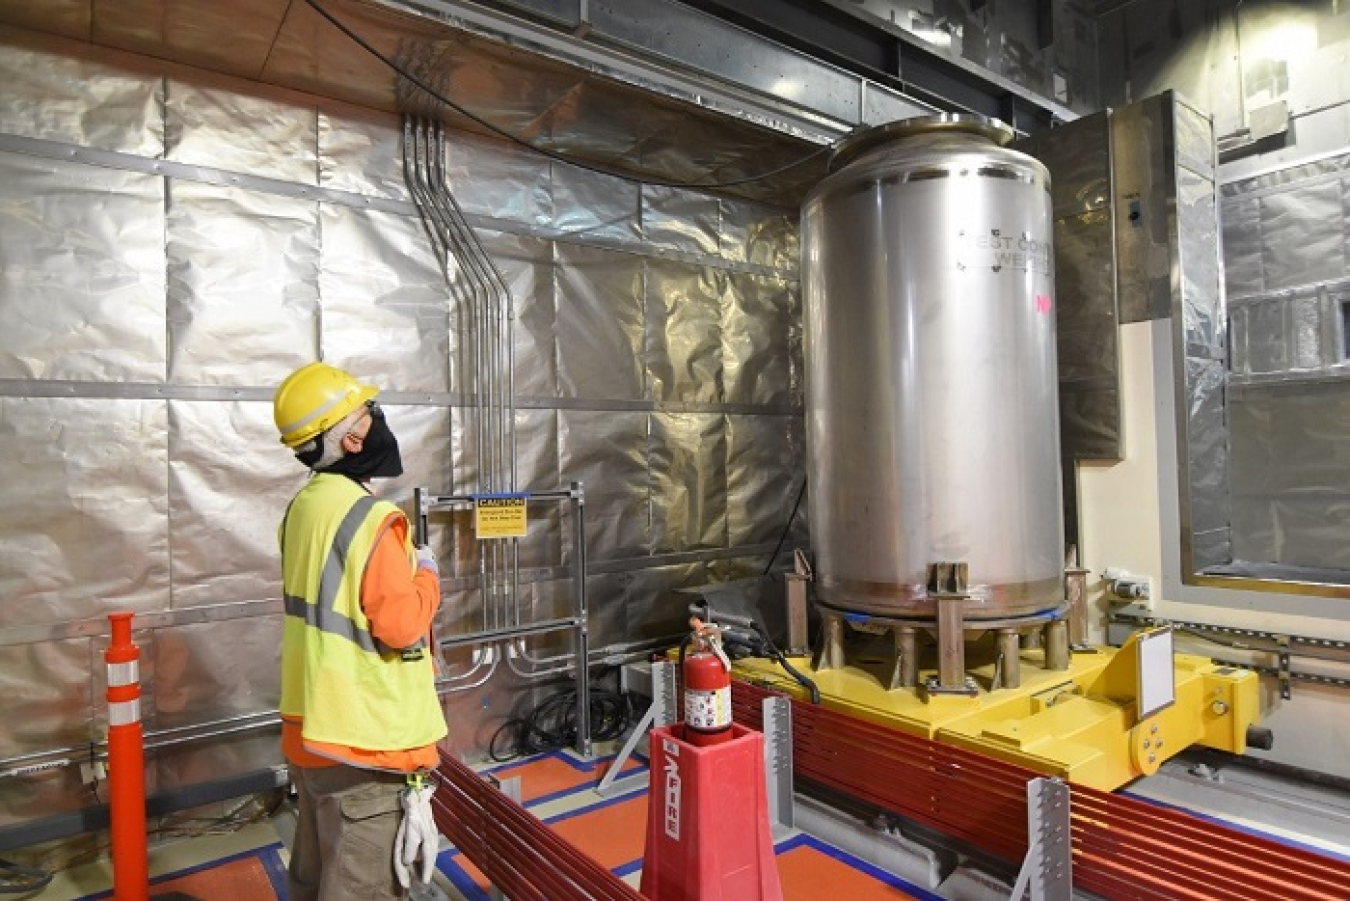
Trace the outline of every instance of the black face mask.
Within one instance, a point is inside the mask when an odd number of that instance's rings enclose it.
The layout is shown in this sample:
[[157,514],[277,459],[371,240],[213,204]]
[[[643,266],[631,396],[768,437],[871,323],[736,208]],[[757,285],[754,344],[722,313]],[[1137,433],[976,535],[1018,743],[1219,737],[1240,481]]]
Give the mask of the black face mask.
[[372,424],[363,441],[361,451],[347,455],[322,471],[326,473],[342,474],[362,483],[371,478],[390,478],[400,476],[403,472],[398,442],[386,422],[384,412],[378,407],[371,407]]

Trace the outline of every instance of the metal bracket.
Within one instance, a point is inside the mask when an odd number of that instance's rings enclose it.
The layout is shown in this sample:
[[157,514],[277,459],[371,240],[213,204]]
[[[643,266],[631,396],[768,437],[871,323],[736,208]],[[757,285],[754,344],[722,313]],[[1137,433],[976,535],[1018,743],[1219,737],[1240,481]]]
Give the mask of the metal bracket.
[[[515,776],[501,781],[494,776],[488,775],[488,781],[508,798],[518,804],[522,802],[522,781],[520,776]],[[489,897],[494,901],[507,901],[507,896],[498,888],[494,886],[490,889]]]
[[793,753],[791,701],[788,697],[772,696],[762,700],[765,768],[769,819],[776,835],[794,829]]
[[1280,635],[1275,638],[1278,649],[1278,676],[1280,687],[1281,699],[1288,700],[1292,698],[1291,677],[1290,650],[1291,640],[1289,635]]
[[1010,897],[1011,901],[1021,901],[1030,886],[1032,901],[1072,901],[1072,853],[1070,839],[1070,791],[1068,785],[1058,779],[1041,777],[1027,782],[1028,829],[1029,847]]
[[619,779],[619,774],[634,752],[639,742],[646,738],[651,728],[667,726],[676,722],[676,665],[667,661],[658,661],[651,664],[652,702],[629,736],[596,789],[597,794],[607,798],[626,792],[646,782],[649,777],[647,773],[636,773]]

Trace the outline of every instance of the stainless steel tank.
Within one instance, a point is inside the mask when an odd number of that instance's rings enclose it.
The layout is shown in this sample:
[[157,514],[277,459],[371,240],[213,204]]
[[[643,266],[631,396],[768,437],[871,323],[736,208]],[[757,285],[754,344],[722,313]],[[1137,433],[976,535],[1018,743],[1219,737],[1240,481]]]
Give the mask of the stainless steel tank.
[[965,563],[969,574],[966,619],[1007,619],[1045,613],[1063,603],[1063,543],[1049,176],[1040,162],[1002,146],[1013,136],[1005,124],[981,117],[944,115],[892,123],[860,134],[837,149],[830,174],[805,200],[802,217],[807,443],[811,531],[819,600],[831,608],[905,620],[933,618],[937,604],[928,588],[930,564]]

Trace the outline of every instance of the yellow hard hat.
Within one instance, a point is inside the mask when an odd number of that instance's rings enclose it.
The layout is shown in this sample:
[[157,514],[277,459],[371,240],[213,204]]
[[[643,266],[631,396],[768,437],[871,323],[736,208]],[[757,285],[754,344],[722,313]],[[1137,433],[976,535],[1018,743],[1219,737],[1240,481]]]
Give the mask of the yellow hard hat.
[[312,362],[295,371],[280,384],[274,396],[274,419],[282,443],[291,448],[297,447],[339,422],[351,412],[378,394],[377,387],[361,384],[347,372],[322,362]]

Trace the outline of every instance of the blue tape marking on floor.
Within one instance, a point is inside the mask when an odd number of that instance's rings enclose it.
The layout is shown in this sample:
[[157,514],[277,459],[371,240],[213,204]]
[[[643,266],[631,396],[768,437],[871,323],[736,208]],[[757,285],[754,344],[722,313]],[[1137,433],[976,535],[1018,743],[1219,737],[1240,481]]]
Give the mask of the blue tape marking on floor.
[[437,858],[436,867],[445,876],[467,901],[490,901],[490,895],[477,884],[467,871],[463,869],[455,858],[462,857],[461,853],[456,849],[451,849],[440,853]]
[[617,804],[625,802],[647,793],[648,788],[644,786],[620,795],[603,799],[594,804],[559,813],[543,819],[546,824],[554,824]]
[[1246,834],[1268,839],[1274,842],[1306,851],[1343,862],[1350,862],[1350,855],[1334,850],[1300,841],[1291,837],[1268,832],[1250,825],[1233,822],[1217,815],[1200,812],[1191,808],[1126,791],[1118,791],[1117,793],[1154,806],[1178,811],[1215,824]]
[[[556,750],[506,763],[480,772],[496,776],[500,772],[550,758],[557,759],[580,773],[587,774],[596,773],[600,765],[606,762],[616,760],[617,754],[598,758],[589,762],[577,760],[565,752]],[[521,805],[528,809],[573,795],[579,792],[594,790],[597,784],[583,784],[549,793],[526,801]],[[639,766],[622,773],[620,778],[648,771],[647,766],[639,760]]]
[[282,846],[278,844],[259,855],[260,859],[278,899],[286,899],[288,895],[287,869],[281,858],[280,850]]
[[785,840],[775,847],[775,854],[780,855],[797,847],[808,846],[861,872],[885,884],[906,892],[923,901],[943,901],[942,897],[913,884],[843,850],[835,847],[805,833],[801,833]]

